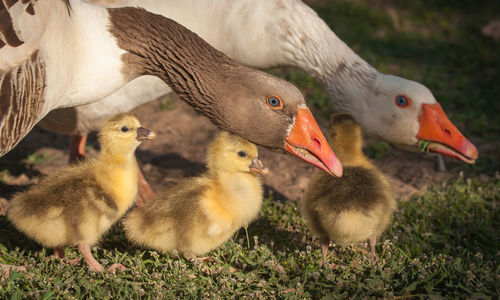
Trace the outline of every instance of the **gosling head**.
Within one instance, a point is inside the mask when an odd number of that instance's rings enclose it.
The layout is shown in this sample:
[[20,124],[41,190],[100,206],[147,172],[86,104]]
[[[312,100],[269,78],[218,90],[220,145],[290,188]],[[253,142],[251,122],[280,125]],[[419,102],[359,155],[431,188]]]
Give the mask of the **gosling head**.
[[212,174],[222,172],[260,174],[268,174],[269,170],[263,164],[258,155],[258,150],[256,145],[236,135],[225,132],[221,132],[214,140],[210,146],[207,155],[207,165],[210,173]]
[[150,140],[155,137],[155,133],[141,126],[140,122],[132,115],[127,113],[123,113],[114,116],[105,122],[100,131],[98,136],[101,147],[101,152],[108,153],[115,155],[133,155],[135,150],[143,140]]
[[334,114],[330,117],[330,138],[332,147],[336,149],[337,155],[343,164],[347,164],[362,155],[362,132],[358,123],[352,115],[345,113],[340,113]]

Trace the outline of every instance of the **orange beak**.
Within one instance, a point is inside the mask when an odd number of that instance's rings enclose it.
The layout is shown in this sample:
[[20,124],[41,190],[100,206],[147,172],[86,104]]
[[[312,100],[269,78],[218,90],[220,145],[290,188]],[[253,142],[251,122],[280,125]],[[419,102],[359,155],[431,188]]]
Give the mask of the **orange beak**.
[[297,110],[296,118],[289,134],[285,140],[285,150],[297,157],[321,169],[330,174],[338,177],[342,177],[343,169],[340,161],[335,155],[312,115],[311,111],[307,107],[303,108],[299,107]]
[[462,160],[467,163],[472,164],[474,163],[478,156],[477,148],[468,140],[464,137],[448,118],[438,102],[431,104],[422,104],[422,109],[419,118],[420,128],[416,138],[421,140],[430,141],[429,147],[429,151],[435,152]]

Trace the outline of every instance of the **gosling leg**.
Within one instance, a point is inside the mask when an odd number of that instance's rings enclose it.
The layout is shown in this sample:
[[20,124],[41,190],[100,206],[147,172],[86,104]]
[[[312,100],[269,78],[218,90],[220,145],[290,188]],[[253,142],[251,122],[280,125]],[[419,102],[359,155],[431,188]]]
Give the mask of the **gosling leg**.
[[86,147],[87,135],[71,135],[69,145],[70,143],[69,162],[70,164],[74,164],[79,162],[85,160],[86,154]]
[[82,243],[78,245],[78,249],[91,269],[92,269],[99,272],[104,271],[104,269],[100,263],[96,261],[91,252],[88,244]]
[[376,253],[376,249],[375,248],[378,237],[375,235],[371,235],[368,239],[367,241],[370,248],[370,260],[372,264],[374,264],[378,261],[378,257]]
[[[92,269],[99,272],[105,271],[103,267],[100,263],[96,261],[91,252],[88,244],[83,243],[78,245],[79,252],[80,252],[91,269]],[[107,268],[107,271],[113,272],[113,273],[117,270],[126,270],[127,268],[121,264],[117,263],[114,264]]]
[[54,252],[53,256],[57,258],[62,259],[65,257],[64,250],[63,251],[62,247],[58,247],[54,249]]
[[320,263],[320,267],[328,267],[327,255],[330,241],[329,238],[325,237],[321,237],[319,242],[320,242],[321,249],[322,253],[322,260]]
[[5,216],[7,213],[8,208],[9,204],[6,198],[0,197],[0,216]]
[[[62,259],[65,257],[64,250],[62,247],[58,247],[54,249],[54,253],[53,256],[57,258]],[[77,259],[72,259],[68,261],[71,264],[76,264],[80,263],[81,259],[82,258],[75,258]]]

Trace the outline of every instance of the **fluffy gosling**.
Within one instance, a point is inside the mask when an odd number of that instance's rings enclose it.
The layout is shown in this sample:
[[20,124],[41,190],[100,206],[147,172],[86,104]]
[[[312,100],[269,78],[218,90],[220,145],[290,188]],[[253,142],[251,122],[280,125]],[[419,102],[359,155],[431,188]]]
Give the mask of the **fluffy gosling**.
[[375,245],[378,238],[388,225],[396,205],[387,181],[384,176],[369,160],[362,152],[362,133],[360,127],[353,117],[347,114],[336,114],[331,116],[330,122],[331,138],[331,146],[341,161],[344,168],[343,178],[338,178],[322,173],[315,174],[307,190],[301,206],[302,213],[308,226],[314,235],[319,237],[322,253],[322,265],[327,265],[327,253],[330,241],[340,244],[351,244],[367,240],[371,251],[370,255],[372,262],[376,261]]
[[188,179],[157,195],[155,199],[144,206],[133,209],[127,216],[123,222],[128,239],[137,244],[164,252],[180,251],[187,259],[204,254],[217,247],[230,238],[238,229],[252,221],[257,215],[262,203],[263,195],[263,190],[258,174],[265,174],[269,172],[258,158],[257,146],[237,136],[223,131],[217,136],[208,149],[207,160],[207,172],[198,177]]
[[[64,168],[44,178],[35,186],[26,191],[14,196],[9,206],[8,219],[22,232],[45,247],[55,248],[55,257],[63,258],[64,254],[62,247],[78,245],[78,249],[87,263],[93,270],[100,271],[105,270],[93,257],[89,246],[97,243],[100,238],[133,204],[137,193],[138,170],[134,155],[135,150],[143,140],[151,139],[155,137],[154,133],[142,127],[137,119],[129,114],[119,114],[108,120],[103,126],[99,134],[99,142],[102,149],[96,158],[73,166]],[[119,264],[114,264],[107,270],[124,269],[125,267]]]

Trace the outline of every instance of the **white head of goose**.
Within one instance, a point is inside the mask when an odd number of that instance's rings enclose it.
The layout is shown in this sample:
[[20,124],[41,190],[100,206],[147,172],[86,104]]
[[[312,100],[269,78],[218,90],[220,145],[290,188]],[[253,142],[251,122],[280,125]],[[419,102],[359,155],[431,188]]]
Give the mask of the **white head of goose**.
[[[95,4],[118,6],[139,6],[173,19],[198,34],[213,46],[239,62],[252,67],[264,68],[285,65],[301,68],[319,80],[326,88],[337,110],[347,112],[356,118],[365,133],[376,136],[386,141],[409,148],[416,149],[421,144],[427,145],[426,150],[438,152],[472,164],[477,157],[477,149],[460,132],[448,118],[432,94],[425,86],[413,81],[380,73],[350,49],[309,6],[297,0],[272,0],[250,1],[214,0],[207,1],[191,0],[173,0],[88,0]],[[98,127],[99,121],[107,118],[106,111],[112,114],[128,110],[143,103],[156,99],[162,93],[168,93],[168,88],[162,83],[150,78],[135,81],[102,102],[77,108],[73,124],[68,124],[68,113],[57,112],[65,117],[66,124],[53,120],[45,122],[44,127],[58,132],[83,134]],[[62,119],[54,113],[52,117]],[[123,105],[115,105],[119,100]]]
[[[259,145],[280,151],[286,151],[336,176],[341,176],[342,168],[316,123],[299,90],[289,83],[266,73],[239,65],[201,39],[195,34],[174,21],[138,8],[129,7],[110,9],[103,8],[75,0],[40,0],[38,1],[10,1],[0,6],[7,14],[3,14],[3,22],[12,25],[3,32],[4,37],[17,36],[16,44],[5,38],[5,45],[0,51],[1,80],[0,131],[0,155],[5,154],[48,112],[56,108],[80,105],[96,101],[120,88],[129,81],[141,75],[151,75],[161,78],[184,100],[224,130],[237,134]],[[7,63],[17,63],[13,68],[7,68]],[[29,31],[41,27],[45,29]]]

